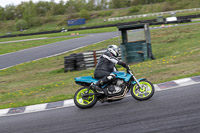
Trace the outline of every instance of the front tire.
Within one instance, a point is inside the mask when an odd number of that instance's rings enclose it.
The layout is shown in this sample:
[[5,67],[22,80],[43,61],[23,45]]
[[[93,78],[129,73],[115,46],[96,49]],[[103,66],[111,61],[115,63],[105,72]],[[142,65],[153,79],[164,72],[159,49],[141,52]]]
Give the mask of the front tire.
[[[76,106],[82,109],[90,108],[94,106],[96,104],[97,100],[98,100],[96,95],[89,96],[87,97],[83,97],[83,95],[87,93],[88,89],[87,87],[83,87],[81,88],[75,93],[74,98],[74,102]],[[94,93],[94,91],[90,89],[89,90],[88,94],[89,93]]]
[[132,97],[136,99],[137,100],[141,101],[150,99],[154,94],[155,90],[153,84],[150,82],[146,80],[141,81],[139,83],[141,84],[142,88],[140,88],[136,83],[131,90],[131,93]]

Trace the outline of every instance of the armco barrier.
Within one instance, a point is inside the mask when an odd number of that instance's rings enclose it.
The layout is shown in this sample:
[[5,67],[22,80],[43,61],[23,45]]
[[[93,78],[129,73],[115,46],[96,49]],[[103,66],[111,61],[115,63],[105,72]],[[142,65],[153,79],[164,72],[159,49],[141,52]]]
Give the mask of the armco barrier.
[[[81,53],[76,54],[72,54],[69,56],[64,57],[64,68],[65,72],[69,71],[80,70],[84,70],[90,68],[92,68],[96,66],[101,55],[105,52],[107,51],[105,50],[101,50],[99,51],[93,51]],[[118,59],[121,60],[121,55],[120,53]]]
[[[103,25],[90,27],[78,28],[71,29],[67,29],[67,31],[74,31],[79,30],[94,29],[98,28],[113,27],[123,25],[137,24],[142,23],[149,23],[149,25],[154,25],[163,24],[167,24],[165,23],[158,23],[157,24],[156,19],[150,19],[152,20],[140,21],[136,21],[121,23],[113,24]],[[22,36],[35,35],[44,34],[57,33],[63,31],[61,30],[55,30],[53,31],[40,32],[34,33],[24,34],[8,35],[0,36],[0,38],[4,38],[13,37]],[[196,15],[192,15],[186,16],[177,17],[179,20],[180,21],[176,23],[178,23],[185,22],[185,18],[188,22],[188,19],[197,18],[199,18],[200,16],[200,14]]]
[[125,16],[121,17],[109,18],[108,21],[114,21],[123,20],[137,18],[149,17],[153,16],[157,16],[170,15],[172,12],[177,13],[189,12],[194,11],[200,11],[200,8],[192,8],[194,9],[189,9],[179,10],[171,11],[163,12],[155,13],[143,14],[139,15]]

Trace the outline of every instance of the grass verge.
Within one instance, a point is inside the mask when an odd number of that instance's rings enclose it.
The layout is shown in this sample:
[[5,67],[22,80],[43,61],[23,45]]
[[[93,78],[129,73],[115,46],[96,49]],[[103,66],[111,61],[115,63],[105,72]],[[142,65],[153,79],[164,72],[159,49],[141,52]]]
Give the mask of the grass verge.
[[[99,43],[95,44],[73,51],[67,53],[59,56],[43,59],[26,63],[4,70],[0,70],[0,109],[7,108],[23,106],[42,103],[51,102],[73,98],[73,95],[80,86],[76,85],[74,82],[74,78],[80,76],[93,75],[94,69],[79,71],[64,73],[63,65],[64,61],[63,57],[69,55],[73,53],[77,53],[86,51],[91,50],[96,50],[106,48],[110,43],[119,45],[117,37],[109,40]],[[151,60],[131,65],[131,67],[134,71],[137,78],[145,77],[146,78],[154,83],[158,83],[192,76],[200,75],[200,61],[200,50],[199,46],[200,40],[200,28],[199,24],[195,25],[174,27],[164,29],[160,29],[151,31],[153,52],[157,60]],[[119,67],[119,70],[124,70],[123,68]]]
[[4,38],[0,39],[0,42],[13,41],[19,40],[30,39],[37,38],[50,37],[54,37],[67,36],[71,35],[71,33],[87,34],[94,33],[101,33],[108,32],[117,31],[117,28],[115,27],[111,27],[107,28],[101,28],[97,29],[81,30],[77,31],[63,32],[58,33],[46,34],[39,35],[25,36],[18,37]]
[[73,36],[75,37],[70,37],[56,38],[52,38],[41,40],[26,41],[20,42],[14,42],[10,43],[0,44],[0,55],[2,54],[11,53],[9,52],[14,52],[25,49],[34,47],[38,46],[45,45],[58,42],[61,41],[72,39],[77,38],[82,36]]
[[[26,33],[32,33],[44,31],[59,30],[64,27],[67,29],[72,28],[77,28],[94,25],[92,26],[94,26],[111,23],[110,22],[103,22],[109,18],[126,16],[153,13],[169,11],[178,10],[184,9],[199,8],[199,1],[197,0],[190,1],[184,0],[180,0],[174,3],[174,2],[165,2],[150,4],[139,5],[137,6],[118,9],[103,10],[95,11],[91,11],[89,12],[90,16],[90,18],[85,25],[83,25],[72,27],[68,27],[66,24],[66,20],[80,18],[80,14],[77,12],[78,13],[60,15],[41,17],[36,17],[35,19],[37,23],[34,25],[39,25],[37,26],[31,27],[27,30],[23,32]],[[0,22],[0,29],[1,27],[0,35],[4,35],[8,32],[12,33],[13,34],[21,34],[21,32],[20,31],[16,31],[13,25],[18,21],[14,20],[11,20],[3,22],[5,21]],[[186,11],[188,12],[178,13],[177,12],[177,16],[193,15],[198,14],[199,14],[199,11]],[[139,9],[140,10],[136,11],[131,10],[135,7]],[[138,20],[142,20],[145,18],[138,18],[140,19],[135,19]],[[117,23],[117,21],[113,22],[112,23]],[[129,20],[127,21],[131,21],[133,20]]]

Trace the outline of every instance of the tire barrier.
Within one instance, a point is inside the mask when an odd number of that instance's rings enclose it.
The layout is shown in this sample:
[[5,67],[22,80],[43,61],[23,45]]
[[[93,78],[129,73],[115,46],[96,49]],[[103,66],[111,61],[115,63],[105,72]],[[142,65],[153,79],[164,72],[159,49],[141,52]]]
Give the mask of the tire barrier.
[[70,71],[74,71],[75,70],[75,66],[76,62],[75,63],[76,55],[72,54],[69,56],[64,57],[65,61],[64,62],[64,67],[65,65],[64,70],[65,72]]
[[194,18],[200,18],[200,14],[196,14],[198,15],[194,15],[184,16],[180,16],[176,18],[179,20],[186,20]]
[[85,70],[86,68],[85,64],[84,55],[82,53],[78,53],[77,55],[76,53],[75,66],[75,70],[79,70],[77,71],[81,70]]
[[[105,50],[102,50],[98,51],[93,51],[81,53],[76,54],[72,54],[69,56],[64,57],[64,70],[65,72],[72,71],[78,70],[76,71],[84,70],[95,67],[96,66],[101,55],[105,52],[107,51]],[[121,60],[121,55],[120,53],[118,59]]]
[[12,34],[1,36],[0,37],[0,38],[4,38],[15,37],[24,36],[37,35],[44,34],[57,33],[61,32],[63,30],[54,30],[52,31],[48,31],[40,32],[32,33],[22,34],[18,34],[12,35]]

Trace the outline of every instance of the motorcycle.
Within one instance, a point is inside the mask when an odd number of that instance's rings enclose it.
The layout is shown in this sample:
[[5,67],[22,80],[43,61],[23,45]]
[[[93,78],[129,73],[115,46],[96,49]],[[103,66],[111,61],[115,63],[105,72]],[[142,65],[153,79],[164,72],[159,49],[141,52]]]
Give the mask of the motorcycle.
[[126,69],[127,73],[118,71],[112,73],[116,75],[116,77],[113,81],[102,86],[100,86],[104,89],[106,89],[107,93],[106,95],[99,92],[91,87],[91,85],[96,83],[98,80],[90,76],[78,77],[75,78],[75,83],[84,87],[81,88],[75,93],[74,98],[74,102],[76,106],[82,109],[89,108],[93,107],[97,102],[97,101],[104,102],[111,102],[115,101],[122,100],[130,90],[131,92],[132,97],[136,99],[137,100],[141,101],[150,99],[154,94],[155,90],[153,84],[149,81],[147,79],[143,78],[137,80],[135,76],[133,74],[129,66],[128,65]]

